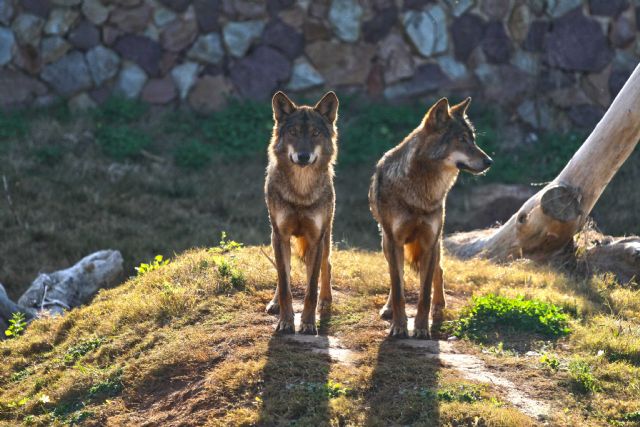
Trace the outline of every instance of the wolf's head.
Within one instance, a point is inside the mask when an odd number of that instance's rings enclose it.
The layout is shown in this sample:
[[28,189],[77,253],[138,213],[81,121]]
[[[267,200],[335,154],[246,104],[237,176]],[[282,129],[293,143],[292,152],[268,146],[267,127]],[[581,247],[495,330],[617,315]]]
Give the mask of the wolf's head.
[[298,106],[294,103],[282,92],[277,92],[273,97],[272,102],[274,122],[273,135],[271,145],[271,153],[276,156],[279,162],[288,162],[295,167],[305,167],[313,165],[317,167],[325,167],[334,163],[337,152],[336,140],[337,134],[336,122],[339,102],[334,92],[329,92],[314,106]]
[[431,107],[423,119],[420,131],[425,142],[424,154],[429,160],[442,162],[444,166],[466,171],[475,174],[479,174],[485,171],[492,165],[493,161],[484,151],[477,146],[475,139],[475,131],[466,113],[472,98],[468,98],[459,104],[450,107],[447,98],[442,98]]

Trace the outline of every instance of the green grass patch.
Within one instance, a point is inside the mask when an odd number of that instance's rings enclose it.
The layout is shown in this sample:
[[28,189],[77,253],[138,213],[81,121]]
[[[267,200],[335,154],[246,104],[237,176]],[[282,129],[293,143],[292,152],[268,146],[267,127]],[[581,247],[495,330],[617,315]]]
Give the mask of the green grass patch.
[[0,111],[0,141],[8,140],[14,138],[22,137],[28,132],[28,121],[25,113],[19,111],[15,112],[4,112]]
[[140,120],[148,110],[148,105],[138,100],[133,100],[121,97],[112,97],[94,111],[94,117],[97,122],[103,122],[111,124],[125,124],[134,122]]
[[96,138],[98,143],[101,147],[105,154],[117,160],[121,160],[138,156],[142,149],[146,148],[151,142],[150,136],[146,133],[137,129],[122,125],[111,126],[101,125],[96,132]]
[[179,145],[176,149],[174,154],[174,158],[176,165],[182,168],[187,169],[197,170],[201,169],[209,164],[212,158],[213,152],[212,146],[201,142],[196,139],[192,139],[183,144]]
[[553,338],[566,335],[570,332],[567,315],[558,306],[534,299],[524,299],[523,297],[509,298],[492,294],[474,298],[472,304],[464,309],[460,317],[453,325],[453,333],[457,336],[483,341],[487,339],[490,334],[499,328],[514,331],[537,333]]
[[572,387],[578,391],[584,393],[592,393],[600,391],[601,387],[599,382],[593,374],[591,365],[587,361],[580,359],[574,359],[569,363],[568,367],[569,379],[570,377]]

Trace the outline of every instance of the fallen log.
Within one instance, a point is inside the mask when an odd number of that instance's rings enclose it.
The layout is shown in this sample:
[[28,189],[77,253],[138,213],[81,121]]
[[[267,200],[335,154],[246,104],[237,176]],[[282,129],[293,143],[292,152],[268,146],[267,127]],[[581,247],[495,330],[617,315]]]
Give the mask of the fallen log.
[[612,178],[632,152],[640,139],[640,64],[632,74],[596,127],[565,167],[554,180],[525,202],[519,210],[500,228],[454,234],[445,239],[445,247],[453,254],[463,258],[478,256],[500,261],[523,257],[538,260],[547,260],[574,242],[572,237],[581,229],[598,199]]
[[100,289],[115,285],[123,272],[123,258],[118,250],[103,250],[87,256],[71,267],[66,269],[47,274],[40,274],[19,299],[17,303],[10,300],[4,288],[0,285],[0,323],[7,323],[14,312],[23,312],[27,319],[31,319],[45,312],[51,314],[61,314],[65,311],[78,306],[88,301]]

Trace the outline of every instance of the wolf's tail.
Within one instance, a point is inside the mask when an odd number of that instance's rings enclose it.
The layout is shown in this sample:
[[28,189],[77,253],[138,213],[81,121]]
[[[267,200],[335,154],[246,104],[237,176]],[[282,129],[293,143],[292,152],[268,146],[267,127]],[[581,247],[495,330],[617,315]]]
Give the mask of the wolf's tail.
[[415,271],[419,271],[419,260],[423,253],[423,249],[417,239],[413,241],[408,243],[404,245],[404,255],[405,259],[409,264],[411,269]]
[[292,239],[292,247],[294,254],[298,256],[301,260],[305,260],[306,255],[309,244],[307,240],[303,236],[297,237],[293,236]]

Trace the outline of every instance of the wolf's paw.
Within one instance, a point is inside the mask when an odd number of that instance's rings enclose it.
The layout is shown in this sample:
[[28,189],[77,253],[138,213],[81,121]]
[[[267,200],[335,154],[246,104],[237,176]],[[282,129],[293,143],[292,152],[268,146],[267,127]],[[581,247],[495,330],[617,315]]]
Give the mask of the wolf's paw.
[[332,300],[330,299],[320,299],[318,303],[317,308],[318,312],[322,314],[326,314],[330,312],[331,310]]
[[406,324],[402,325],[400,325],[392,323],[391,327],[389,331],[389,336],[395,338],[408,338],[408,330]]
[[430,335],[428,330],[426,329],[415,329],[414,331],[413,338],[419,339],[423,339],[427,340],[430,339]]
[[316,335],[317,333],[317,329],[315,323],[306,323],[302,322],[300,328],[299,332],[300,334],[311,335]]
[[380,310],[379,313],[380,318],[386,320],[391,320],[392,318],[392,309],[390,305],[385,304]]
[[281,334],[294,334],[295,332],[294,320],[292,319],[280,319],[276,327],[276,333]]
[[277,301],[278,300],[272,300],[267,304],[266,309],[265,308],[266,313],[274,315],[279,313],[279,305]]

